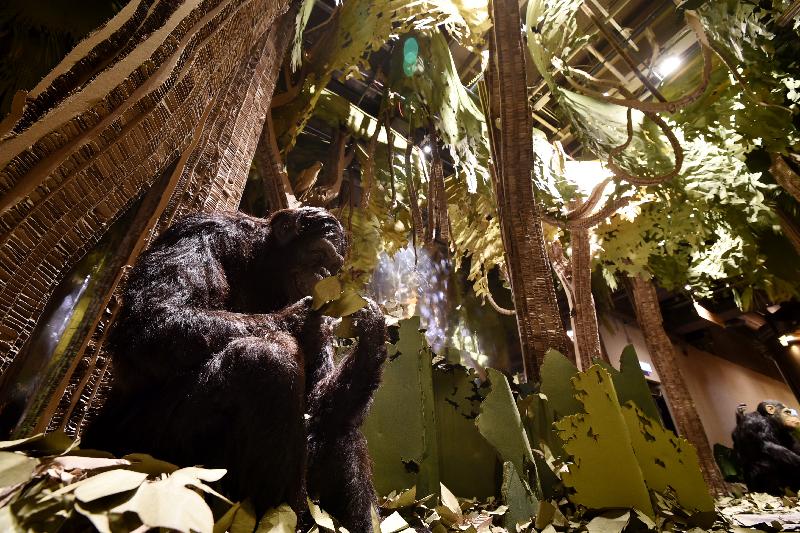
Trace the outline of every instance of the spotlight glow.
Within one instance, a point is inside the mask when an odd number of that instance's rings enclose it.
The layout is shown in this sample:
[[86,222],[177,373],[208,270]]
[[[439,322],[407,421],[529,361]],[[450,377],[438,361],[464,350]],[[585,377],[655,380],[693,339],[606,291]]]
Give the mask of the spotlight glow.
[[422,149],[425,154],[430,154],[432,151],[432,149],[430,145],[424,145]]
[[660,77],[663,78],[667,77],[678,69],[682,63],[681,58],[677,56],[667,56],[660,62],[656,68],[656,70]]

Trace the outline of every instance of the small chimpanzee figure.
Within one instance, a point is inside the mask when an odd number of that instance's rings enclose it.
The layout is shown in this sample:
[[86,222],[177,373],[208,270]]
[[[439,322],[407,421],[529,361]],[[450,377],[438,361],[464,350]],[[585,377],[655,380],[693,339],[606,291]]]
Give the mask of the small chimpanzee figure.
[[342,225],[324,209],[304,208],[281,210],[265,220],[238,213],[223,213],[191,216],[174,224],[144,253],[130,273],[120,314],[110,342],[116,376],[107,405],[84,436],[84,445],[122,454],[141,451],[180,464],[197,464],[228,469],[223,488],[234,498],[251,497],[259,512],[286,501],[300,514],[309,494],[352,532],[371,532],[371,507],[375,499],[366,442],[359,429],[378,384],[386,354],[384,317],[373,302],[353,315],[357,344],[336,366],[333,360],[332,320],[311,309],[311,290],[317,281],[340,270],[346,244]]
[[732,434],[734,449],[741,467],[745,482],[750,491],[782,495],[785,488],[794,489],[800,488],[800,445],[794,436],[793,429],[800,427],[800,419],[795,411],[776,401],[769,400],[760,402],[755,412],[744,414],[742,409],[737,414],[737,425]]

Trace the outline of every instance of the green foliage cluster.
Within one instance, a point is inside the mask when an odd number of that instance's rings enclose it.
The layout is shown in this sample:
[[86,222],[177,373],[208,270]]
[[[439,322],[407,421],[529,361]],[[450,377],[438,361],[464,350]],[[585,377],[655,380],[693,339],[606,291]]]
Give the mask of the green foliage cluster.
[[415,37],[420,44],[416,67],[412,77],[405,74],[403,67],[403,46],[396,46],[392,59],[392,67],[389,79],[391,90],[400,94],[402,106],[411,126],[426,126],[429,118],[433,120],[444,144],[450,148],[457,168],[456,173],[461,180],[465,180],[469,192],[474,193],[479,184],[489,184],[489,156],[488,135],[484,116],[474,97],[461,82],[453,60],[447,40],[439,30],[410,34],[404,38]]

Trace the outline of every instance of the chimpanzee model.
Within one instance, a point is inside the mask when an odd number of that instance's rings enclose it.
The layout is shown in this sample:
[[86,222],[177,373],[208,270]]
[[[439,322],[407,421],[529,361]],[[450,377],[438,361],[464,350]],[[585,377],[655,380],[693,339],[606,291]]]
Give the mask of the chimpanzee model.
[[373,302],[352,316],[358,343],[338,364],[334,365],[332,320],[311,309],[310,295],[316,282],[340,270],[347,241],[340,223],[327,210],[312,208],[280,210],[266,220],[239,213],[195,214],[175,223],[144,252],[130,273],[120,313],[110,341],[115,375],[108,403],[84,436],[83,445],[122,454],[142,452],[180,464],[227,468],[223,487],[233,499],[251,498],[259,512],[286,501],[300,514],[309,495],[353,533],[372,531],[371,508],[375,500],[366,442],[359,429],[380,379],[382,364],[386,358],[384,318]]
[[800,425],[800,419],[795,411],[776,401],[768,400],[760,402],[755,412],[745,414],[741,411],[737,415],[737,425],[732,434],[735,453],[740,464],[745,482],[750,491],[782,495],[786,488],[795,490],[800,488],[800,444],[793,433]]

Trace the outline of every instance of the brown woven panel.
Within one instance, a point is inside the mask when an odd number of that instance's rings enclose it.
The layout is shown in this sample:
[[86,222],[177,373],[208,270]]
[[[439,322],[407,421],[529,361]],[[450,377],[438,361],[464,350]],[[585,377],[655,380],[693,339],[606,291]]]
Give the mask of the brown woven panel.
[[[152,223],[143,231],[141,248],[134,248],[129,263],[133,262],[141,249],[177,216],[200,210],[234,209],[240,201],[248,171],[271,99],[286,43],[289,42],[293,11],[285,14],[251,47],[249,55],[221,89],[217,98],[210,103],[196,128],[188,150],[181,158],[166,191],[169,196],[151,213]],[[105,333],[114,319],[119,305],[118,294],[110,302],[108,313],[99,324],[87,349],[67,384],[54,413],[46,413],[50,429],[62,429],[71,435],[79,435],[103,402],[110,382],[111,370],[110,360],[103,348]]]
[[[194,142],[159,229],[175,215],[195,209],[236,208],[274,86],[275,71],[288,36],[269,31],[279,15],[286,11],[288,0],[156,1],[145,14],[140,7],[146,3],[135,2],[79,46],[101,55],[105,60],[65,58],[49,86],[40,89],[0,143],[0,341],[0,372],[4,372],[29,336],[54,286],[85,252],[96,243],[107,227]],[[197,142],[195,129],[206,113],[206,123]]]
[[576,350],[583,370],[590,367],[593,359],[603,357],[600,340],[595,303],[593,297],[591,285],[591,256],[589,230],[585,229],[571,229],[570,234],[572,249],[572,280],[574,293],[573,312],[573,328]]
[[558,310],[551,270],[544,242],[541,213],[533,194],[531,175],[533,167],[533,150],[530,140],[532,121],[528,102],[524,55],[520,33],[519,4],[512,0],[496,0],[493,4],[494,33],[494,70],[491,77],[490,91],[492,118],[500,118],[500,129],[496,129],[494,120],[489,121],[493,130],[491,137],[496,165],[494,181],[508,269],[513,292],[526,376],[531,381],[539,381],[539,368],[547,350],[553,348],[566,354],[568,342]]
[[714,493],[721,494],[726,490],[706,434],[695,405],[680,369],[675,349],[663,326],[663,319],[656,288],[653,282],[639,277],[632,277],[628,280],[638,324],[643,333],[648,350],[665,392],[669,407],[679,434],[695,446],[706,483]]

